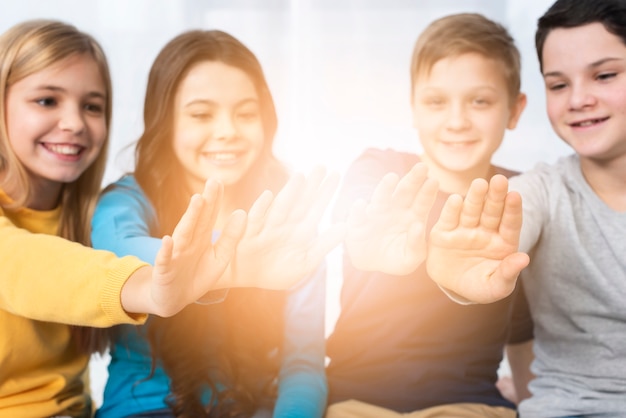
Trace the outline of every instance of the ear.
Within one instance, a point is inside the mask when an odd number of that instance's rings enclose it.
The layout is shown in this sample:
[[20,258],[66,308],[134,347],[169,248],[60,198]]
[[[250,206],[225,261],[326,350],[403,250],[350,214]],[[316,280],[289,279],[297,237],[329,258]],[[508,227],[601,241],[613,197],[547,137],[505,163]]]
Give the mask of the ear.
[[511,130],[515,128],[526,106],[527,102],[527,96],[523,93],[520,92],[511,107],[510,117],[507,125],[507,129]]

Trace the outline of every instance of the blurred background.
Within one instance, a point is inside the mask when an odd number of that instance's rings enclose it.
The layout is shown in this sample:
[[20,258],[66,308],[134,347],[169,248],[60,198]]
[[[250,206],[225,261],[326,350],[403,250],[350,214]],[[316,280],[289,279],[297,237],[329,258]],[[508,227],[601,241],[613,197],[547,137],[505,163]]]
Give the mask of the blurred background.
[[[114,103],[109,162],[104,182],[108,184],[133,168],[133,146],[142,130],[143,100],[148,71],[159,50],[174,36],[188,29],[221,29],[237,37],[257,55],[263,67],[275,100],[279,119],[279,127],[275,143],[277,155],[294,170],[306,172],[319,163],[342,173],[364,148],[375,147],[420,152],[419,143],[411,121],[409,65],[413,45],[420,32],[433,19],[452,13],[477,11],[507,27],[515,39],[522,56],[522,90],[528,94],[528,105],[515,131],[510,131],[494,159],[495,163],[515,170],[527,170],[540,161],[552,162],[570,151],[553,133],[546,117],[543,86],[534,49],[534,32],[537,18],[548,8],[553,0],[131,0],[22,0],[3,3],[0,15],[0,33],[22,20],[37,18],[54,18],[70,23],[91,34],[102,44],[108,57],[113,79]],[[341,281],[339,270],[340,251],[329,254],[330,277],[328,283],[327,333],[331,331],[339,309],[338,298]],[[100,403],[102,386],[106,378],[106,357],[93,360],[92,383],[95,402]]]

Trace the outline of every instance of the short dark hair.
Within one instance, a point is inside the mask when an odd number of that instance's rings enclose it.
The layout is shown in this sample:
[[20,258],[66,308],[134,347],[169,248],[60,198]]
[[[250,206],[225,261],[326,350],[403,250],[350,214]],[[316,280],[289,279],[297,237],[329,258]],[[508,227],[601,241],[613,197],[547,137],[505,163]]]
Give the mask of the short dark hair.
[[572,28],[594,23],[601,23],[607,31],[620,38],[626,46],[626,0],[558,0],[539,18],[535,38],[535,42],[536,50],[541,69],[543,69],[543,59],[542,55],[545,42],[548,35],[553,29],[562,28]]

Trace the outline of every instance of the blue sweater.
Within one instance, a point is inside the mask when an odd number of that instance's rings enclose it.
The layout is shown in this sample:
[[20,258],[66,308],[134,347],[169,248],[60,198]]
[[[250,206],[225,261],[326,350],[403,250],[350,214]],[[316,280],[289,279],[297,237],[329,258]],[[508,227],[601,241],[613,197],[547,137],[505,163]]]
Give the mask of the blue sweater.
[[[278,380],[278,396],[273,413],[274,417],[314,418],[323,416],[327,394],[327,386],[324,371],[324,317],[325,295],[325,270],[321,267],[317,273],[289,293],[285,308],[285,335],[283,343],[283,355]],[[169,393],[170,381],[159,364],[150,378],[152,360],[149,345],[145,337],[146,325],[140,327],[121,326],[110,351],[111,361],[108,367],[109,377],[105,387],[103,404],[96,414],[100,418],[117,418],[145,412],[167,409],[165,398]],[[150,235],[157,222],[154,209],[133,176],[128,175],[116,182],[114,187],[103,194],[97,206],[92,223],[92,243],[94,247],[115,252],[118,256],[132,254],[152,264],[160,247],[160,240]]]

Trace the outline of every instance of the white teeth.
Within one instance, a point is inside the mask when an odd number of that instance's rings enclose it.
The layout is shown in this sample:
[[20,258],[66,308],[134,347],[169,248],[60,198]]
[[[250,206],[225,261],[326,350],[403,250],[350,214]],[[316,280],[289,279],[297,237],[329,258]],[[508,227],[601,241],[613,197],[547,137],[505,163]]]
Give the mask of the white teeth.
[[214,153],[210,154],[212,159],[222,161],[233,160],[237,158],[236,154],[232,153]]
[[74,145],[66,144],[53,144],[47,143],[46,148],[53,152],[64,155],[70,155],[74,156],[79,154],[82,148],[82,147]]
[[577,125],[584,127],[592,125],[596,122],[593,121],[584,121],[586,122],[582,122]]

